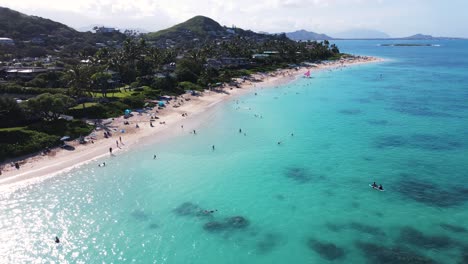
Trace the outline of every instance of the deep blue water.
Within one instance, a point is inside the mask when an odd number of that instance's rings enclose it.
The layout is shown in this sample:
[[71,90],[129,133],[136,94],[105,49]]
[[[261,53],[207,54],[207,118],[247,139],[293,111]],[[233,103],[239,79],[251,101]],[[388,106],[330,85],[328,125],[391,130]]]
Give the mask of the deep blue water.
[[[99,169],[94,163],[26,187],[5,190],[0,196],[0,263],[96,263],[100,262],[171,263],[468,263],[468,46],[468,41],[428,41],[437,47],[382,47],[380,41],[336,41],[342,52],[383,57],[385,62],[316,73],[313,79],[301,79],[280,87],[261,89],[217,107],[206,123],[197,127],[197,136],[186,133],[166,141],[123,153],[105,160],[108,166]],[[380,192],[368,187],[374,181],[383,184],[385,191]],[[56,234],[64,241],[59,247],[52,242]],[[202,210],[218,210],[206,215]],[[158,153],[158,161],[152,159],[154,153]],[[186,127],[187,132],[196,127]]]

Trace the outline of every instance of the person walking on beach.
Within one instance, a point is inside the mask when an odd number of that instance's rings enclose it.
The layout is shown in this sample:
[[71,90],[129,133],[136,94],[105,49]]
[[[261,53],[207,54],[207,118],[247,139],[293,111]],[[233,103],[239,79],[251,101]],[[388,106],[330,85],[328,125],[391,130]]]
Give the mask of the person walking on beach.
[[123,144],[121,136],[119,136],[119,140],[121,144],[122,142]]
[[112,156],[112,147],[111,148],[110,146],[109,151]]
[[116,145],[118,149],[119,147],[119,143],[116,139]]
[[196,130],[194,128],[193,133],[194,134],[196,134]]

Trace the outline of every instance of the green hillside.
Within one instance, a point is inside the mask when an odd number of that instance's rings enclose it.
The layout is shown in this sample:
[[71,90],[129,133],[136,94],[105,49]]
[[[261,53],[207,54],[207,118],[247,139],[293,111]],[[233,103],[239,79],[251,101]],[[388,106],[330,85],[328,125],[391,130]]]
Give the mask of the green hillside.
[[70,38],[79,35],[79,32],[63,24],[47,19],[35,16],[26,15],[8,8],[0,7],[0,37],[8,37],[17,40],[29,40],[42,34],[47,35],[52,35],[58,37],[65,37]]
[[225,32],[225,29],[218,23],[210,18],[202,16],[196,16],[184,22],[163,30],[156,32],[146,34],[149,39],[154,39],[162,37],[167,38],[175,37],[178,35],[192,35],[193,37],[206,38],[210,33],[215,34],[220,34]]

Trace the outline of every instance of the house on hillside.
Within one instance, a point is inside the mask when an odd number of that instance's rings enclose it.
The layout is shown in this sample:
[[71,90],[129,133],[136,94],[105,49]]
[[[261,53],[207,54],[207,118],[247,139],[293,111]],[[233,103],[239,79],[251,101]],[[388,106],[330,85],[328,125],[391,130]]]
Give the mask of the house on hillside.
[[30,41],[32,44],[41,45],[45,43],[44,39],[41,37],[33,37]]
[[256,53],[258,54],[253,54],[252,57],[252,59],[264,59],[270,56],[268,55],[270,54],[260,54]]
[[16,66],[11,66],[4,69],[5,73],[5,77],[8,79],[15,79],[17,78],[25,80],[30,80],[37,76],[39,74],[49,72],[63,71],[64,67],[50,67],[46,68],[42,67],[26,67],[20,66],[16,64]]
[[0,37],[0,45],[14,45],[14,43],[13,39],[4,37]]
[[96,29],[95,27],[96,33],[109,33],[118,32],[118,29],[111,27],[97,27]]

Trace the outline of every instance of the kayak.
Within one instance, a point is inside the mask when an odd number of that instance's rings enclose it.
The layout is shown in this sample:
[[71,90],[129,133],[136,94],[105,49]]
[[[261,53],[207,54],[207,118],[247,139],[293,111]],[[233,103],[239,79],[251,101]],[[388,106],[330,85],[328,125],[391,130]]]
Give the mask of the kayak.
[[372,184],[369,184],[369,188],[370,187],[376,190],[380,191],[384,191],[386,190],[382,190],[377,187],[372,186]]

